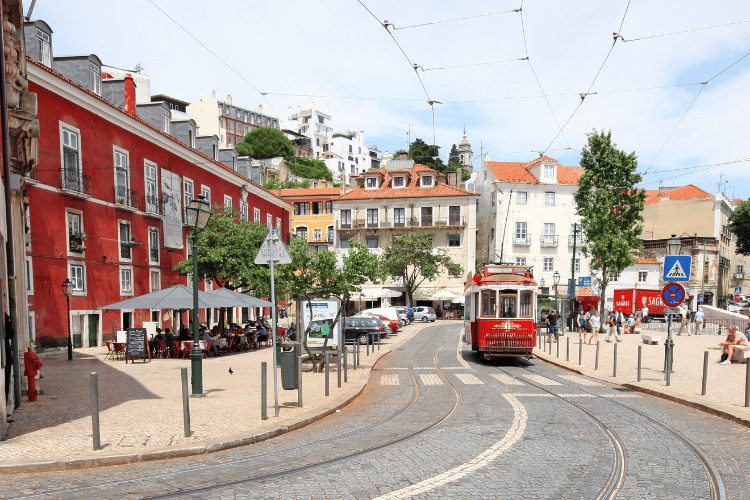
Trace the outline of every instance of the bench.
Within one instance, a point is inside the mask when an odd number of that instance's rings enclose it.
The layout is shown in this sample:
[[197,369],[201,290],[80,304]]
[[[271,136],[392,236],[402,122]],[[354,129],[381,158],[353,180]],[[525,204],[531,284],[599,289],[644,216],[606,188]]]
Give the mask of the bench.
[[647,334],[642,334],[641,337],[643,343],[650,344],[658,344],[661,340],[660,336],[653,335]]
[[737,363],[746,364],[750,358],[750,347],[740,346],[735,346],[735,348],[731,360],[731,362]]

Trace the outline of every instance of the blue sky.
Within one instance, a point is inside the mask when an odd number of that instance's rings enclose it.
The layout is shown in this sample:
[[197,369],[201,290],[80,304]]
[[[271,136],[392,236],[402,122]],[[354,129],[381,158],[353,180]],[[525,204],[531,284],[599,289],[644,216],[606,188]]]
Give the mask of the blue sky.
[[[352,0],[265,2],[234,0],[137,0],[114,2],[71,0],[65,3],[38,0],[31,18],[44,20],[52,26],[54,54],[96,53],[106,65],[130,69],[139,62],[151,77],[152,93],[163,93],[188,101],[215,90],[220,97],[231,94],[235,103],[252,109],[262,103],[266,112],[285,120],[290,113],[314,106],[332,115],[334,130],[364,130],[366,144],[391,152],[406,146],[407,132],[432,144],[433,133],[444,154],[460,140],[464,125],[479,167],[480,150],[496,161],[530,161],[542,150],[565,165],[576,165],[591,128],[611,130],[619,148],[637,153],[646,188],[692,183],[715,194],[722,173],[722,188],[729,197],[750,198],[750,162],[737,162],[750,157],[750,55],[714,79],[709,80],[750,51],[750,21],[750,2],[599,0],[432,1]],[[733,25],[613,44],[613,32],[618,32],[627,40],[727,24]],[[390,31],[411,62],[422,66],[417,75],[381,22],[386,19],[397,27]],[[213,52],[216,57],[159,10],[158,6]],[[436,101],[434,119],[426,97]],[[591,92],[580,106],[580,95],[591,87]],[[729,162],[722,166],[691,168]]]

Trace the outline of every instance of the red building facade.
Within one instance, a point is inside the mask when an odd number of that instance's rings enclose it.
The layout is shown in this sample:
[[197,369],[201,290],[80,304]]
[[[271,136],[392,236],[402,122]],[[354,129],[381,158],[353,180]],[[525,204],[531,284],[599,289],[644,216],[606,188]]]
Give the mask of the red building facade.
[[[100,311],[99,307],[178,284],[188,284],[188,279],[172,269],[189,254],[188,230],[184,224],[186,203],[199,194],[207,195],[213,205],[231,206],[241,212],[243,217],[260,212],[262,223],[279,228],[287,240],[293,206],[222,164],[192,148],[136,116],[135,109],[124,110],[110,103],[95,92],[75,83],[42,64],[29,60],[30,90],[38,94],[41,136],[39,140],[40,159],[37,170],[27,179],[28,221],[31,236],[27,240],[27,273],[32,282],[29,287],[30,308],[35,336],[44,345],[64,345],[67,341],[67,302],[60,286],[67,277],[75,284],[70,301],[70,320],[75,346],[101,345],[103,340],[114,338],[116,331],[139,326],[145,321],[156,321],[164,326],[171,326],[171,317],[167,311]],[[131,107],[132,80],[125,78],[125,108]]]

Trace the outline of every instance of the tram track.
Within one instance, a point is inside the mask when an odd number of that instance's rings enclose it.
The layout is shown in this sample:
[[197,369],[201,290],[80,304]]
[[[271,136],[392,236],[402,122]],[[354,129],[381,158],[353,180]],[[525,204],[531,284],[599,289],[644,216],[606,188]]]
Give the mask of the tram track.
[[[197,472],[203,472],[241,466],[259,460],[267,461],[268,457],[277,457],[299,452],[301,448],[313,448],[365,433],[394,420],[409,410],[419,401],[421,394],[420,386],[414,367],[414,360],[442,332],[445,336],[442,343],[431,358],[434,366],[454,393],[454,401],[450,408],[431,424],[399,437],[377,445],[363,448],[354,452],[308,463],[299,466],[275,467],[273,472],[265,472],[231,481],[225,481],[199,488],[187,489],[161,495],[138,497],[145,499],[158,499],[181,498],[204,494],[249,483],[266,481],[357,457],[409,440],[442,424],[450,418],[460,406],[462,396],[455,385],[439,366],[437,356],[447,342],[450,326],[446,325],[436,328],[429,338],[409,358],[408,372],[414,387],[413,393],[408,402],[387,416],[358,429],[331,437],[305,443],[300,447],[288,448],[237,460],[228,460],[214,464],[195,467],[187,467],[183,470],[99,483],[95,485],[82,486],[10,498],[16,499],[49,498],[65,498],[65,494],[79,494],[92,490],[110,490],[127,485],[144,485],[150,482],[165,483],[170,479],[193,475]],[[386,358],[382,358],[374,364],[370,377],[377,371],[376,366]],[[221,470],[223,476],[227,470]]]
[[[664,429],[691,451],[703,466],[706,474],[710,500],[727,500],[726,491],[721,474],[708,456],[693,442],[673,427],[643,411],[621,402],[587,390],[579,386],[574,386],[564,381],[555,380],[565,387],[574,389],[588,395],[608,402],[633,412]],[[560,399],[577,408],[589,416],[598,426],[602,428],[610,441],[615,455],[615,462],[611,473],[604,487],[596,498],[602,500],[614,498],[624,480],[625,466],[627,459],[626,449],[623,442],[610,426],[592,412],[581,405],[569,399],[527,379],[523,379],[524,382]],[[535,375],[545,377],[549,376],[533,370],[526,366],[516,363],[518,367]],[[498,369],[511,377],[518,378],[506,370]]]

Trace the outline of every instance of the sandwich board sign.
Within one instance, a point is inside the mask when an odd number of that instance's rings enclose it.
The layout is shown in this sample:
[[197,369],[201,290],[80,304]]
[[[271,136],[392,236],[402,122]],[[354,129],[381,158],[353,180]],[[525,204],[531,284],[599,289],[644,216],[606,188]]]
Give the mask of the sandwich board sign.
[[667,282],[687,282],[690,278],[692,256],[666,256],[664,263],[664,271],[663,280]]
[[255,258],[254,263],[260,265],[267,265],[271,263],[271,254],[273,254],[273,262],[276,264],[290,264],[292,259],[290,254],[280,237],[276,229],[271,229],[268,233],[260,248],[258,253]]

